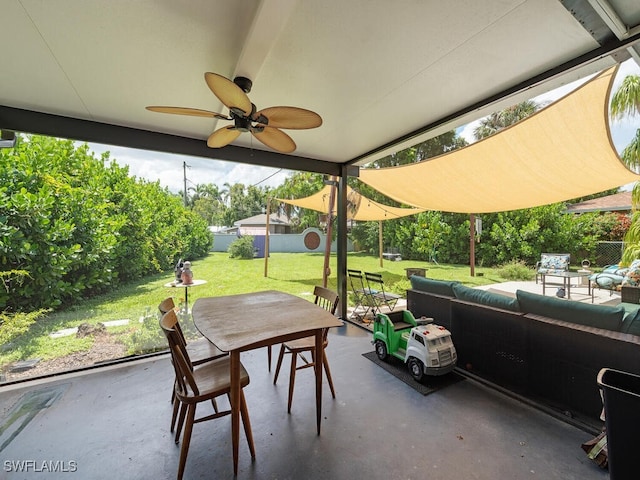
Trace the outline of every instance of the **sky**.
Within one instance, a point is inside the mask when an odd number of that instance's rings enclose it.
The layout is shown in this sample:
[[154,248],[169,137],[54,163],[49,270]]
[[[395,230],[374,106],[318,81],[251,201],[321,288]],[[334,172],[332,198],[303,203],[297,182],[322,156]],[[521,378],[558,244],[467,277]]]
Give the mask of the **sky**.
[[[159,181],[161,185],[176,193],[184,189],[184,162],[187,166],[186,171],[187,189],[199,184],[214,184],[221,188],[225,183],[275,187],[280,186],[293,171],[195,157],[90,143],[90,148],[98,155],[106,151],[110,151],[110,158],[115,159],[120,166],[128,165],[130,175],[152,181]],[[640,125],[640,116],[634,116],[621,121],[611,122],[611,134],[618,153],[631,141]],[[564,86],[560,88],[534,98],[535,102],[542,103],[554,101],[570,92],[586,81],[585,79]],[[613,91],[617,89],[624,77],[631,74],[640,75],[640,69],[632,59],[622,63],[615,81]],[[457,129],[458,133],[473,144],[473,131],[480,119]]]
[[[613,141],[619,154],[627,146],[635,135],[636,131],[640,128],[640,116],[635,116],[619,121],[613,121],[610,126]],[[556,100],[569,93],[587,81],[590,77],[571,83],[534,98],[533,100],[540,104],[545,104]],[[612,92],[615,92],[625,77],[629,75],[640,75],[640,68],[633,60],[629,60],[621,64],[620,68],[614,81]],[[479,119],[458,129],[458,134],[463,137],[470,143],[474,143],[473,131],[482,119]]]

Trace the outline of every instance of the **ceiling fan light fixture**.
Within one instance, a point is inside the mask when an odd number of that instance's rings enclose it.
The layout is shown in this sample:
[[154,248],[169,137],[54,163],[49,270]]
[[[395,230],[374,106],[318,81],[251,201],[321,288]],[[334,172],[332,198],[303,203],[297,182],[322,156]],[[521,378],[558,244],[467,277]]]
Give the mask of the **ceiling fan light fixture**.
[[246,93],[250,93],[252,86],[252,81],[245,77],[239,76],[234,78],[234,83],[239,87]]

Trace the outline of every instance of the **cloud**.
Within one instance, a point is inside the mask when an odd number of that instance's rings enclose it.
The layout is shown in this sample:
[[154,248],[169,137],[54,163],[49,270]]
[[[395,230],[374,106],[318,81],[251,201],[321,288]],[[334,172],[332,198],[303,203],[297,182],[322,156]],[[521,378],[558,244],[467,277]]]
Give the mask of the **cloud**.
[[129,166],[129,175],[152,181],[159,181],[160,185],[176,193],[184,190],[185,178],[188,189],[199,184],[214,184],[221,188],[226,183],[232,184],[241,183],[247,186],[252,185],[275,187],[282,184],[291,171],[273,168],[241,164],[225,161],[173,154],[90,143],[89,147],[97,156],[108,151],[111,159],[121,166]]

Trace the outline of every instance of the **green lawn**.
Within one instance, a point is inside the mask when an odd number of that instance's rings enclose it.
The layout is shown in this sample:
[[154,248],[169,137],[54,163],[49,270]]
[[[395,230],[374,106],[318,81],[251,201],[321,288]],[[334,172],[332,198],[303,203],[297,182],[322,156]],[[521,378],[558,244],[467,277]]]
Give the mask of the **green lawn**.
[[[168,288],[163,285],[173,280],[173,272],[148,277],[132,284],[116,289],[107,294],[84,300],[70,308],[49,314],[31,327],[29,332],[0,350],[0,367],[16,361],[31,358],[49,359],[90,348],[93,341],[92,337],[78,338],[74,335],[57,338],[50,337],[51,333],[74,327],[86,322],[92,324],[117,320],[130,320],[126,326],[109,327],[108,331],[126,345],[129,353],[141,353],[147,349],[164,347],[164,341],[159,332],[156,315],[158,303],[168,296],[173,296],[177,304],[184,298],[184,288]],[[322,285],[323,254],[296,254],[272,253],[268,262],[268,274],[265,278],[265,259],[242,260],[229,258],[228,254],[215,252],[203,259],[192,262],[193,278],[206,280],[207,284],[191,288],[189,296],[190,304],[199,297],[225,295],[271,289],[283,291],[310,299],[314,285]],[[408,267],[427,268],[427,277],[439,279],[457,280],[469,286],[475,286],[506,281],[498,275],[498,269],[476,268],[476,274],[483,272],[483,276],[470,277],[470,266],[450,265],[440,265],[416,261],[385,261],[381,268],[379,258],[370,255],[350,254],[348,258],[348,268],[381,273],[390,290],[404,295],[410,284],[404,269]],[[337,289],[335,253],[331,259],[331,274],[328,280],[328,288]]]

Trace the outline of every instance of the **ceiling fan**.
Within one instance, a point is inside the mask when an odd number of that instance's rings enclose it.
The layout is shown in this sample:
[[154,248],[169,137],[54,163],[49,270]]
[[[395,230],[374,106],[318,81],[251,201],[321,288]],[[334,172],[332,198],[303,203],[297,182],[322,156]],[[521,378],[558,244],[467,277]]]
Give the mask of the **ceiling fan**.
[[250,132],[257,139],[268,147],[283,153],[291,153],[296,149],[296,145],[292,138],[280,129],[309,129],[319,127],[322,123],[322,118],[315,112],[298,107],[282,106],[271,107],[258,111],[247,95],[251,91],[252,81],[244,77],[237,77],[232,81],[225,77],[208,71],[205,75],[205,81],[214,94],[229,110],[229,116],[206,110],[184,107],[158,106],[146,106],[147,110],[164,113],[215,118],[233,121],[233,125],[223,127],[215,131],[208,137],[207,145],[212,148],[218,148],[223,147],[234,141],[242,132]]

